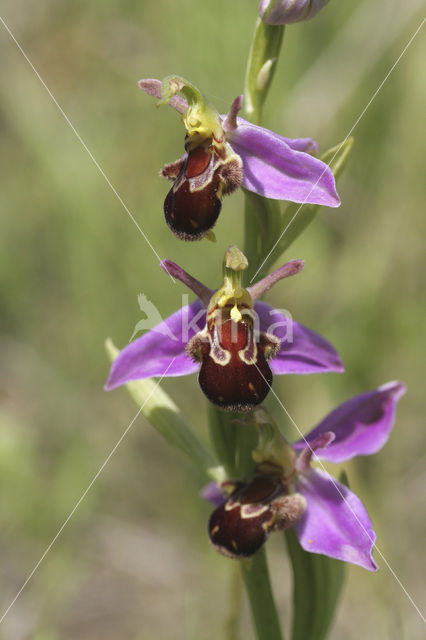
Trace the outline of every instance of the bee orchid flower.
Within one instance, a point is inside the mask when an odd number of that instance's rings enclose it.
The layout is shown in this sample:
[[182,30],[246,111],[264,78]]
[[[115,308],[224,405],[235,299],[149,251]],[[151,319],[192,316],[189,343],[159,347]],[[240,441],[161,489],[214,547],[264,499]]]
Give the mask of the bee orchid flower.
[[407,389],[401,382],[391,382],[354,397],[341,404],[329,414],[305,437],[290,445],[285,440],[270,416],[262,409],[256,409],[255,413],[259,432],[259,444],[252,454],[258,468],[255,476],[250,482],[229,480],[218,485],[214,483],[207,485],[201,495],[216,506],[208,525],[210,541],[218,551],[232,558],[250,557],[265,543],[271,532],[294,526],[296,534],[303,549],[355,564],[374,572],[377,568],[372,556],[376,535],[366,509],[360,499],[346,486],[336,480],[325,470],[312,467],[311,462],[322,461],[340,463],[356,456],[374,454],[384,446],[393,427],[397,402]]
[[241,186],[266,198],[338,207],[340,202],[331,168],[313,155],[317,150],[317,144],[310,138],[291,139],[285,138],[262,127],[252,124],[238,116],[242,103],[242,96],[236,97],[227,116],[221,116],[194,85],[178,76],[169,76],[162,81],[151,79],[140,80],[139,85],[145,92],[158,98],[160,104],[168,104],[179,112],[186,128],[185,155],[162,169],[161,175],[173,183],[163,205],[166,222],[175,235],[184,240],[198,240],[205,236],[216,222],[221,210],[223,196],[231,193]]
[[215,292],[201,283],[173,262],[166,260],[161,263],[162,268],[188,286],[199,297],[192,304],[185,306],[123,349],[113,364],[105,389],[110,390],[132,380],[158,376],[180,376],[197,372],[201,389],[211,402],[226,410],[248,411],[263,401],[270,389],[273,374],[307,374],[343,370],[341,359],[333,347],[322,337],[292,320],[288,313],[276,309],[257,299],[280,280],[297,273],[303,268],[303,260],[293,260],[246,290],[242,285],[242,276],[248,261],[237,247],[231,247],[226,252],[223,266],[224,276],[223,285]]

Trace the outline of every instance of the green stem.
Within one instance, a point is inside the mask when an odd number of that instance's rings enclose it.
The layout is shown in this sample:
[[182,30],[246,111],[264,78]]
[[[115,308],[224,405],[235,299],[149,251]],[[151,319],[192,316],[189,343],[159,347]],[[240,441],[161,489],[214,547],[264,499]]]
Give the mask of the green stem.
[[244,215],[245,219],[244,228],[244,253],[248,260],[248,268],[245,275],[246,279],[246,285],[248,285],[250,279],[255,272],[261,256],[263,248],[263,238],[266,232],[267,220],[267,215],[266,208],[267,202],[259,196],[251,192],[245,191],[244,206]]
[[249,264],[245,273],[246,277],[246,284],[252,283],[251,279],[256,273],[256,280],[263,278],[268,272],[269,263],[262,265],[261,270],[257,273],[258,266],[269,252],[280,232],[282,224],[279,201],[269,200],[249,191],[244,190],[245,196],[245,203],[244,207],[245,217],[245,227],[244,252],[248,260]]
[[208,402],[207,407],[207,412],[210,437],[214,450],[219,462],[224,468],[228,478],[237,478],[236,457],[236,426],[235,421],[239,414],[229,413],[215,407],[212,403]]
[[226,640],[237,640],[238,636],[239,625],[241,618],[241,612],[243,601],[242,581],[238,563],[232,563],[231,568],[231,577],[229,597],[229,603],[230,603],[228,616],[225,622],[224,636]]
[[[271,84],[283,38],[284,27],[268,25],[257,19],[248,61],[245,83],[245,113],[248,119],[256,124],[261,124],[262,108]],[[252,559],[241,563],[243,577],[249,600],[253,620],[258,640],[282,640],[279,618],[274,601],[264,549],[261,549]],[[267,247],[274,227],[274,213],[278,223],[279,217],[268,201],[252,193],[245,192],[245,228],[244,251],[249,263],[249,268],[246,276],[251,277]],[[216,452],[222,464],[230,469],[233,463],[239,477],[247,477],[252,475],[253,471],[252,451],[256,444],[257,437],[251,425],[233,425],[232,436],[232,460],[226,447],[230,443],[223,431],[223,417],[212,414],[210,422],[214,432],[212,438],[216,443]]]
[[[246,72],[244,97],[245,115],[253,124],[261,125],[262,111],[274,74],[284,35],[284,26],[268,25],[258,18],[255,27]],[[250,192],[246,192],[245,205],[245,254],[249,261],[249,271],[245,274],[249,278],[254,274],[261,259],[268,252],[271,239],[275,234],[275,228],[280,221],[278,205]]]
[[284,31],[284,26],[268,25],[258,18],[256,22],[253,38],[249,55],[245,81],[245,112],[248,119],[255,124],[260,124],[262,115],[262,109],[273,78],[277,61],[282,43]]
[[252,454],[258,443],[258,434],[252,423],[247,420],[248,415],[246,413],[237,424],[236,439],[236,459],[237,478],[250,480],[254,476],[255,465]]
[[235,412],[230,413],[219,409],[210,403],[207,407],[210,436],[214,451],[219,462],[224,468],[228,478],[249,480],[253,476],[254,464],[252,453],[258,442],[257,432],[247,420],[247,413],[242,414]]
[[241,564],[243,577],[249,599],[252,616],[256,631],[257,640],[283,640],[278,614],[274,601],[269,577],[269,573],[267,565],[265,552],[262,548],[251,560],[243,561]]

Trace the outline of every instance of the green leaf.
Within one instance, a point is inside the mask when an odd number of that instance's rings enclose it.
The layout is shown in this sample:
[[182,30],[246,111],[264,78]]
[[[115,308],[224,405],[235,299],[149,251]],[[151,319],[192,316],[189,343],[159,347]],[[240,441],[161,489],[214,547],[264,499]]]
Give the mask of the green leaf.
[[[284,532],[293,571],[293,605],[292,640],[325,640],[331,626],[344,582],[345,572],[345,563],[326,556],[305,551],[300,545],[293,527]],[[347,477],[343,472],[338,480],[347,485]]]
[[[282,218],[281,225],[281,237],[279,241],[275,246],[276,237],[271,237],[270,247],[267,249],[271,252],[262,267],[262,273],[269,271],[272,265],[290,246],[309,225],[315,218],[321,208],[321,205],[307,204],[289,203],[285,208]],[[347,161],[353,145],[354,139],[350,137],[342,143],[328,150],[321,156],[321,160],[329,165],[337,181],[342,173]]]
[[319,158],[324,162],[329,165],[334,175],[336,180],[339,178],[345,166],[353,146],[354,141],[354,137],[349,137],[341,143],[329,149]]
[[[204,471],[217,464],[211,453],[207,450],[198,438],[176,404],[161,387],[158,382],[152,379],[143,379],[130,382],[125,385],[130,394],[138,406],[142,408],[141,412],[156,430],[171,444],[185,453]],[[109,338],[106,342],[106,350],[112,362],[120,352]]]
[[331,625],[340,593],[344,580],[344,563],[319,554],[307,552],[300,546],[294,529],[290,529],[285,532],[288,551],[290,556],[293,570],[293,607],[292,640],[324,640]]

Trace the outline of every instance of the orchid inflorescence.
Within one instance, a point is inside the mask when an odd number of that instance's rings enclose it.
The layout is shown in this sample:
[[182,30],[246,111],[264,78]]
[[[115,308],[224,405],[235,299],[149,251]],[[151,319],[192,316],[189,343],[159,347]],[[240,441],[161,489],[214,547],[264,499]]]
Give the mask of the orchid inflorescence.
[[[333,346],[323,337],[293,320],[289,312],[261,301],[261,297],[279,281],[302,272],[304,261],[295,258],[253,284],[243,283],[250,260],[258,261],[262,258],[254,242],[247,257],[237,246],[229,246],[223,259],[222,280],[217,289],[211,289],[169,259],[159,265],[168,274],[182,282],[197,297],[120,351],[111,367],[106,390],[156,377],[198,374],[199,387],[220,417],[219,423],[233,429],[233,420],[256,434],[257,444],[251,448],[245,470],[238,475],[238,465],[228,467],[220,447],[216,450],[218,467],[205,469],[214,480],[203,489],[201,496],[215,505],[208,524],[209,541],[217,551],[233,559],[245,559],[257,554],[272,532],[293,527],[303,550],[376,570],[372,553],[376,536],[364,505],[345,483],[335,480],[324,468],[321,461],[337,463],[377,452],[385,443],[393,426],[397,402],[406,389],[401,382],[391,382],[345,401],[325,417],[311,432],[290,445],[263,402],[271,391],[274,375],[343,372],[342,360]],[[184,153],[179,159],[164,166],[160,175],[172,182],[164,202],[164,217],[171,231],[182,240],[214,239],[212,230],[221,211],[223,198],[242,186],[247,196],[254,193],[263,203],[257,213],[264,233],[269,231],[265,209],[281,214],[281,204],[272,206],[271,201],[333,207],[340,206],[334,175],[337,169],[317,157],[318,145],[310,138],[287,139],[259,125],[261,107],[272,77],[276,58],[268,57],[275,46],[277,54],[281,45],[283,25],[313,18],[328,0],[262,0],[246,77],[246,114],[257,114],[255,124],[239,116],[244,96],[237,96],[226,115],[220,115],[194,84],[177,75],[139,81],[140,89],[157,99],[157,105],[168,104],[180,114],[185,128]],[[212,436],[231,446],[210,419]],[[236,460],[236,443],[229,457]]]

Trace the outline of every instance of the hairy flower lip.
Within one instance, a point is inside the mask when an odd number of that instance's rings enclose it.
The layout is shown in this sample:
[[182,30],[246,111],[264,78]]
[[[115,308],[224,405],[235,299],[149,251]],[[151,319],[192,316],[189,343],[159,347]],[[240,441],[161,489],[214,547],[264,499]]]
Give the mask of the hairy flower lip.
[[[352,459],[355,455],[367,455],[375,453],[383,447],[394,425],[397,403],[406,390],[405,385],[398,381],[392,381],[372,390],[348,399],[332,411],[302,439],[290,446],[297,455],[294,463],[295,473],[292,479],[294,490],[303,496],[306,501],[306,509],[295,524],[295,531],[301,545],[306,551],[321,554],[360,566],[370,571],[376,571],[377,567],[372,556],[376,535],[366,509],[356,494],[323,470],[312,468],[309,463],[315,452],[315,459],[339,462]],[[209,483],[200,495],[218,508],[228,500],[215,483]],[[228,481],[228,484],[237,486],[237,481]]]
[[174,234],[181,239],[192,241],[201,239],[215,224],[222,208],[222,197],[231,193],[242,183],[242,162],[227,143],[221,145],[218,149],[213,142],[209,147],[197,146],[189,150],[187,154],[181,159],[164,167],[161,173],[162,176],[173,180],[173,184],[164,202],[164,213],[167,224]]
[[198,381],[203,392],[212,403],[226,411],[249,411],[262,402],[269,392],[272,381],[272,374],[268,361],[278,351],[280,343],[275,337],[262,333],[256,338],[253,332],[251,310],[245,309],[243,311],[251,312],[249,316],[242,315],[241,321],[235,322],[231,319],[232,305],[227,305],[217,317],[217,308],[207,313],[207,321],[206,328],[194,336],[186,346],[187,353],[200,363]]
[[209,541],[217,551],[230,558],[237,559],[252,557],[264,544],[273,530],[282,530],[291,526],[300,518],[306,505],[305,499],[298,494],[288,495],[280,482],[267,476],[258,475],[249,483],[237,482],[232,493],[210,516],[208,527]]
[[218,194],[221,185],[219,176],[214,176],[211,181],[204,189],[193,193],[190,188],[190,180],[186,179],[177,189],[174,184],[168,193],[164,202],[164,214],[167,225],[178,238],[188,241],[194,241],[202,239],[205,235],[215,224],[222,208],[221,200]]

